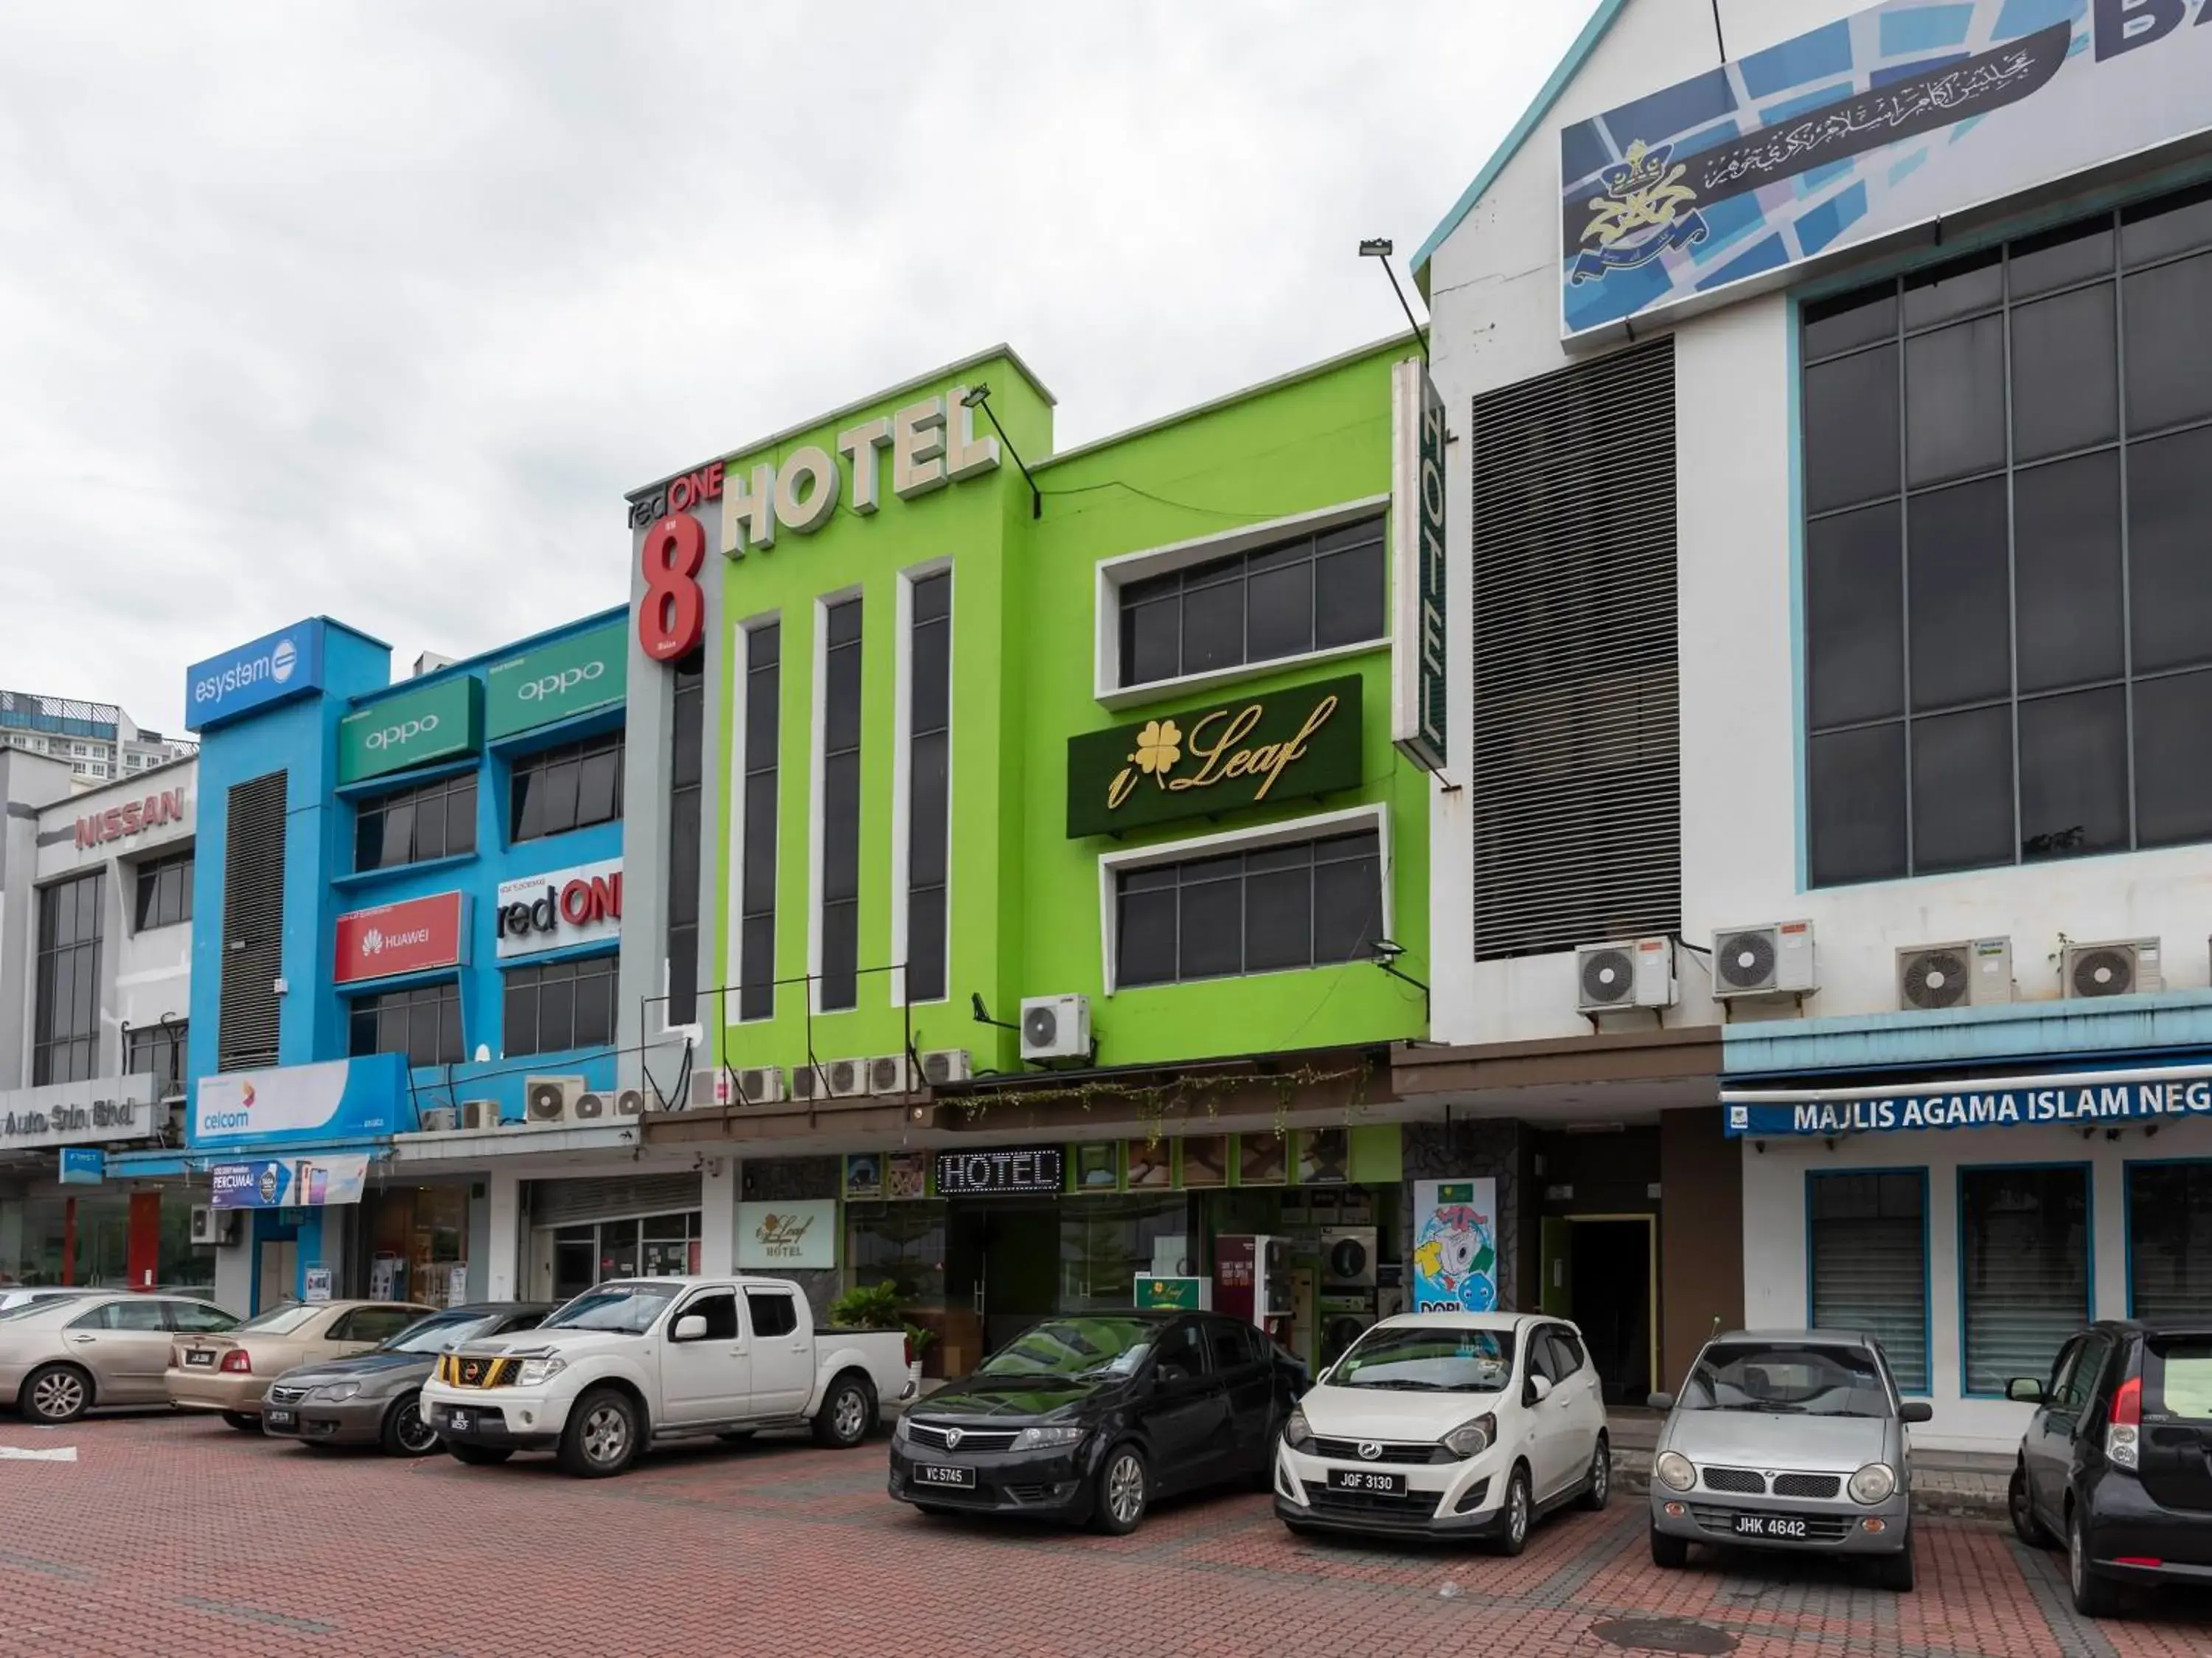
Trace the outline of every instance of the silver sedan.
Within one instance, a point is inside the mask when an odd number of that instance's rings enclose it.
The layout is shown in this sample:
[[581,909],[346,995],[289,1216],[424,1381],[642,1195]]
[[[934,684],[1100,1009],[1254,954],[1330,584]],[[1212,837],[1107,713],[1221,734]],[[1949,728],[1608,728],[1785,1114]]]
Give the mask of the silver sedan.
[[0,1322],[0,1402],[11,1402],[25,1418],[51,1425],[73,1421],[92,1407],[168,1403],[164,1375],[173,1343],[180,1336],[225,1332],[238,1325],[236,1317],[210,1303],[185,1298],[124,1292],[98,1292],[43,1301],[24,1308]]

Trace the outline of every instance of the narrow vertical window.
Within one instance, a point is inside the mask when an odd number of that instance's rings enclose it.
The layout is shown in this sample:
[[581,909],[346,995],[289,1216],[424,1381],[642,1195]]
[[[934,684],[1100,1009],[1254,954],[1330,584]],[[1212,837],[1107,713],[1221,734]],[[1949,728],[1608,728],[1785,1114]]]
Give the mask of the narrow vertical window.
[[820,1007],[827,1012],[856,1007],[861,757],[861,600],[854,597],[825,607],[825,674],[823,708],[823,786],[822,846]]
[[704,698],[703,659],[695,653],[675,667],[671,749],[671,807],[666,945],[668,975],[665,1024],[672,1027],[695,1022],[698,970],[698,920],[700,883],[700,829]]
[[942,1000],[946,993],[946,893],[949,826],[949,722],[951,583],[950,572],[939,572],[913,583],[910,666],[908,837],[905,993],[908,1003]]
[[780,693],[780,625],[768,624],[746,633],[744,719],[739,1017],[744,1020],[766,1019],[774,1014],[776,815]]

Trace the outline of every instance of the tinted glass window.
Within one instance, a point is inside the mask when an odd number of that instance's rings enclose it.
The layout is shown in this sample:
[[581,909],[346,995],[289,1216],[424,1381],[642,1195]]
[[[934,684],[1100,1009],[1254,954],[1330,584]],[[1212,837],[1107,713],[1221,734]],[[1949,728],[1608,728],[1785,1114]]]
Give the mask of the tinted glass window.
[[141,931],[190,921],[192,912],[193,853],[186,852],[139,863],[136,869],[136,896],[134,930]]
[[353,998],[349,1011],[349,1053],[356,1058],[381,1052],[405,1054],[411,1067],[459,1064],[465,1056],[457,983],[448,983]]
[[768,1019],[775,1010],[775,874],[777,864],[777,806],[780,755],[781,688],[781,625],[773,622],[752,627],[744,634],[745,644],[743,834],[738,1016],[741,1020]]
[[819,1004],[825,1011],[857,1006],[859,863],[861,782],[861,600],[856,598],[830,605],[823,613],[826,630],[825,684],[823,702],[823,797],[822,813],[821,960]]
[[511,775],[511,839],[521,842],[617,820],[622,815],[623,735],[618,732],[543,750],[515,760]]
[[235,1316],[222,1309],[203,1303],[189,1301],[169,1301],[165,1304],[171,1330],[182,1333],[213,1333],[235,1329],[239,1322]]
[[356,821],[356,869],[362,871],[471,853],[476,847],[477,776],[473,771],[370,797],[357,805]]
[[617,957],[605,955],[533,966],[510,967],[504,975],[504,1051],[510,1057],[605,1046],[613,1041],[617,995]]
[[749,1290],[746,1294],[747,1305],[756,1336],[764,1338],[789,1335],[798,1329],[799,1323],[793,1298],[787,1294]]
[[950,820],[951,618],[951,575],[941,571],[913,583],[909,672],[908,907],[904,987],[908,1003],[926,1003],[945,998],[947,976],[945,911]]
[[1364,960],[1382,934],[1379,836],[1366,832],[1123,871],[1117,879],[1117,977],[1127,985],[1250,973]]

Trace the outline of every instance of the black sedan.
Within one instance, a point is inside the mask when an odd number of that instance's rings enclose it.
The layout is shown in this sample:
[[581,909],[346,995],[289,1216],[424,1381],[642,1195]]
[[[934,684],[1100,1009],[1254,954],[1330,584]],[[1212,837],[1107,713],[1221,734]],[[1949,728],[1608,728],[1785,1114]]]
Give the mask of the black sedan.
[[1304,1367],[1251,1325],[1214,1314],[1116,1314],[1057,1317],[1034,1326],[964,1377],[911,1408],[899,1418],[890,1454],[890,1495],[927,1513],[994,1512],[1084,1523],[1115,1535],[1134,1531],[1154,1498],[1220,1484],[1267,1482],[1275,1438],[1304,1382]]
[[2104,1321],[2072,1338],[2061,1350],[2050,1378],[2016,1378],[2008,1384],[2008,1398],[2036,1404],[2012,1479],[2009,1506],[2014,1529],[2029,1545],[2065,1547],[2073,1605],[2086,1617],[2110,1615],[2123,1582],[2212,1584],[2212,1324]]
[[440,1440],[419,1410],[419,1391],[443,1356],[467,1340],[534,1328],[553,1308],[548,1303],[502,1302],[461,1306],[427,1314],[374,1349],[351,1356],[301,1367],[277,1376],[267,1390],[261,1415],[262,1430],[272,1437],[295,1439],[309,1446],[378,1445],[389,1455],[414,1457],[437,1450]]

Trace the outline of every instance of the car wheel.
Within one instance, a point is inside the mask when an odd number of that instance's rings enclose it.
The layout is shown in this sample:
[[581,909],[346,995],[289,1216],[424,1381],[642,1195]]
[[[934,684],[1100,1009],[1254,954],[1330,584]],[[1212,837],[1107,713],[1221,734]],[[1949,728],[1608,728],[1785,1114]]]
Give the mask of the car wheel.
[[1096,1529],[1108,1535],[1121,1536],[1131,1533],[1141,1524],[1148,1508],[1149,1480],[1143,1456],[1133,1445],[1120,1445],[1109,1452],[1099,1472],[1092,1522]]
[[866,1379],[851,1372],[835,1379],[811,1424],[817,1444],[834,1448],[849,1448],[862,1443],[874,1425],[875,1403],[872,1389]]
[[514,1454],[511,1448],[494,1446],[483,1446],[447,1440],[445,1448],[451,1456],[465,1466],[494,1466],[506,1462]]
[[1525,1466],[1516,1465],[1509,1478],[1501,1530],[1492,1540],[1492,1551],[1509,1557],[1519,1556],[1525,1547],[1534,1516],[1528,1475]]
[[2008,1494],[2008,1509],[2012,1525],[2021,1541],[2031,1548],[2047,1550],[2054,1542],[2048,1530],[2034,1513],[2023,1460],[2017,1461],[2010,1479]]
[[222,1419],[233,1429],[244,1433],[258,1435],[264,1433],[264,1424],[258,1414],[228,1411],[222,1412]]
[[1656,1567],[1669,1570],[1680,1570],[1687,1564],[1689,1539],[1659,1530],[1655,1524],[1650,1531],[1650,1556]]
[[58,1425],[72,1422],[82,1417],[93,1400],[93,1385],[88,1374],[73,1365],[58,1363],[43,1366],[27,1377],[18,1394],[18,1411],[28,1420],[49,1425]]
[[2068,1542],[2069,1592],[2074,1609],[2083,1617],[2100,1618],[2112,1616],[2118,1610],[2118,1589],[2111,1580],[2096,1576],[2091,1565],[2090,1546],[2083,1519],[2078,1509],[2069,1519]]
[[1601,1512],[1607,1507],[1610,1495],[1610,1454],[1607,1436],[1601,1431],[1577,1506],[1582,1509],[1591,1512]]
[[404,1396],[386,1414],[380,1434],[380,1447],[386,1454],[398,1457],[419,1457],[433,1454],[438,1448],[438,1436],[421,1412],[419,1395],[412,1393]]
[[587,1392],[572,1409],[563,1431],[557,1457],[563,1472],[581,1478],[605,1478],[620,1474],[629,1467],[640,1449],[640,1413],[630,1399],[612,1388],[602,1387]]
[[1916,1587],[1916,1569],[1914,1543],[1911,1531],[1908,1527],[1904,1547],[1894,1554],[1878,1557],[1876,1566],[1876,1582],[1884,1590],[1898,1593],[1911,1592]]

